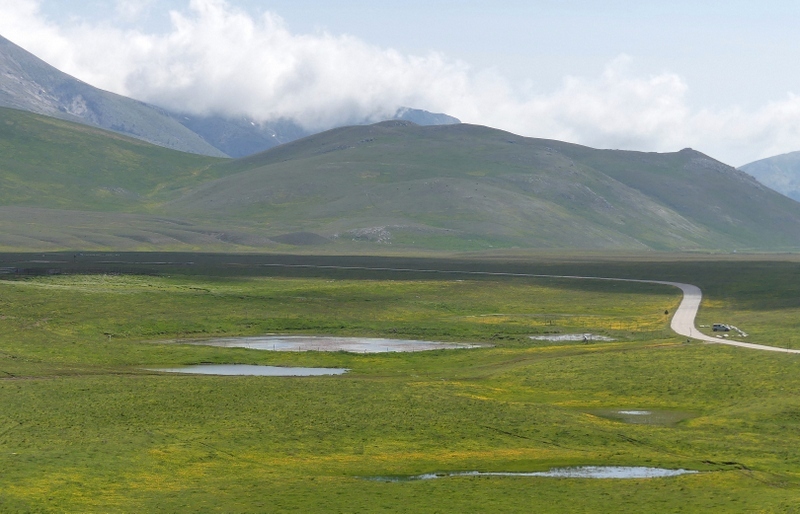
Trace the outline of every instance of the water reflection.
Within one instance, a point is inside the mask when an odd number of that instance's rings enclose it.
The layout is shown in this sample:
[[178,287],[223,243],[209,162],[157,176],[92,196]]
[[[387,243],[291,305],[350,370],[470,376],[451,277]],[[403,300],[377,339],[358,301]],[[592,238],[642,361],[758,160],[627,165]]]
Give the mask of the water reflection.
[[545,472],[483,472],[473,471],[467,472],[433,473],[418,475],[393,477],[389,476],[383,477],[370,477],[369,480],[393,482],[427,480],[450,477],[538,477],[561,478],[600,479],[639,479],[662,478],[699,473],[694,470],[644,467],[597,466],[585,466],[581,467],[575,467],[555,468]]
[[689,412],[679,411],[648,409],[600,409],[589,412],[592,414],[609,419],[626,423],[665,426],[673,426],[680,422],[695,416],[695,414]]
[[313,368],[291,367],[283,367],[252,365],[236,364],[204,364],[199,365],[171,368],[148,368],[149,371],[154,371],[174,373],[214,375],[233,376],[271,376],[275,377],[282,376],[315,376],[338,375],[346,373],[349,370],[340,368]]
[[347,337],[309,336],[262,336],[254,337],[222,338],[196,342],[193,344],[275,351],[323,351],[330,352],[341,351],[357,353],[415,352],[448,349],[464,349],[481,347],[482,345],[463,343],[451,343],[427,341],[374,338]]

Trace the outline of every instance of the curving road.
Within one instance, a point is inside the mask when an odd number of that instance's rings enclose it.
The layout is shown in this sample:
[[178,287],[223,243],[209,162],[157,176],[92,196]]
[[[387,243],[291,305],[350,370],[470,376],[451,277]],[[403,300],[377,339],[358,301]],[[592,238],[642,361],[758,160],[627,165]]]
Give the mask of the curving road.
[[671,323],[671,329],[679,335],[713,344],[720,344],[758,350],[787,353],[800,354],[800,350],[783,348],[711,337],[700,332],[695,326],[695,321],[702,298],[702,290],[695,285],[667,281],[581,276],[533,274],[519,273],[443,270],[357,266],[270,264],[261,264],[265,267],[347,270],[370,271],[406,272],[440,274],[492,276],[571,279],[645,283],[667,285],[675,287],[681,290],[683,294],[682,300],[674,314]]
[[758,350],[799,354],[800,350],[780,348],[771,346],[715,338],[701,333],[695,326],[695,320],[702,298],[702,292],[699,287],[689,284],[659,281],[644,281],[646,282],[664,284],[680,288],[683,293],[683,298],[671,322],[671,329],[680,335],[710,343],[727,345]]

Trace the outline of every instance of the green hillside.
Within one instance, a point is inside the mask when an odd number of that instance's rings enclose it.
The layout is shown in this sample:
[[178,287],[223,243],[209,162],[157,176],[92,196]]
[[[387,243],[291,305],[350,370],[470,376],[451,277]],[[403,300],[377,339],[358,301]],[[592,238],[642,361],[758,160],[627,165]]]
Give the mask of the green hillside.
[[198,183],[210,177],[209,167],[222,160],[174,151],[100,129],[16,110],[0,108],[0,204],[83,210],[129,211],[146,209],[162,195],[174,189]]
[[224,160],[176,152],[102,130],[14,110],[0,108],[0,249],[122,249],[247,250],[322,245],[337,251],[382,252],[398,249],[466,251],[505,247],[637,250],[753,249],[778,250],[800,247],[800,204],[767,189],[747,175],[692,150],[666,154],[598,150],[556,141],[526,138],[484,127],[465,125],[423,127],[400,121],[331,130],[242,160]]
[[401,122],[386,122],[372,126],[337,129],[298,141],[255,156],[220,165],[222,178],[202,185],[165,207],[180,216],[252,220],[262,224],[273,233],[314,232],[333,239],[366,241],[386,245],[407,245],[448,249],[503,247],[627,249],[705,249],[795,248],[800,240],[800,205],[769,190],[745,174],[690,149],[668,154],[599,150],[556,141],[526,138],[484,127],[465,125],[423,127]]
[[255,245],[265,244],[264,238],[238,233],[229,234],[215,226],[198,226],[188,220],[179,220],[161,216],[159,205],[183,188],[201,183],[215,176],[212,166],[222,160],[167,149],[114,133],[83,125],[7,108],[0,108],[0,249],[79,249],[230,248],[233,240]]

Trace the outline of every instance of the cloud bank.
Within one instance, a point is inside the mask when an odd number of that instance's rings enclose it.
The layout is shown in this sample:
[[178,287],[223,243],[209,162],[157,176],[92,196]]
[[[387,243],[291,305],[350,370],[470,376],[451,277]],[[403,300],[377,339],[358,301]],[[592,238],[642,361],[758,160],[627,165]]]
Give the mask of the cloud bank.
[[377,120],[393,114],[401,105],[451,114],[467,122],[484,124],[528,136],[560,139],[596,147],[654,151],[674,151],[689,145],[731,164],[742,164],[759,158],[800,149],[800,96],[792,94],[756,109],[695,110],[687,105],[688,84],[675,73],[639,77],[630,72],[628,56],[621,56],[609,63],[600,77],[565,77],[559,89],[545,94],[532,92],[489,70],[479,70],[441,54],[407,55],[345,35],[292,33],[277,13],[264,12],[255,17],[222,0],[191,0],[183,9],[170,11],[171,30],[163,33],[149,33],[123,24],[155,8],[153,0],[117,0],[118,19],[96,22],[74,19],[56,24],[43,17],[37,0],[0,0],[0,33],[60,69],[98,87],[175,110],[191,113],[245,116],[264,121],[281,117],[294,119],[308,129],[321,129],[366,119]]

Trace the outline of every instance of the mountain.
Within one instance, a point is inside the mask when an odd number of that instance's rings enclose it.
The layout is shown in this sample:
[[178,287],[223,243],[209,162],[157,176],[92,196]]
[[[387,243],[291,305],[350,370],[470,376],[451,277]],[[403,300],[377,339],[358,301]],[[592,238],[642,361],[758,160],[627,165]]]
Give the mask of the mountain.
[[401,107],[395,114],[393,119],[397,120],[410,121],[417,125],[424,126],[449,125],[459,124],[462,122],[457,118],[441,113],[434,113],[424,110]]
[[4,38],[0,35],[0,106],[14,108],[116,131],[168,148],[205,155],[224,156],[222,152],[210,145],[198,135],[180,124],[165,111],[153,106],[95,88],[58,70]]
[[763,184],[795,200],[800,201],[800,151],[780,155],[760,160],[740,167],[740,169],[751,175]]
[[406,122],[393,121],[370,126],[341,128],[315,135],[254,156],[217,165],[222,178],[198,186],[164,207],[175,216],[238,219],[262,224],[270,233],[315,233],[334,240],[363,241],[444,249],[469,249],[499,247],[650,249],[666,250],[795,248],[800,245],[800,205],[762,186],[750,176],[691,149],[665,154],[594,149],[557,141],[521,137],[506,132],[468,124],[422,127]]
[[[240,157],[260,152],[281,144],[299,139],[312,134],[291,119],[279,119],[267,122],[259,122],[245,118],[233,118],[216,115],[200,116],[174,112],[98,89],[56,69],[0,35],[0,107],[9,107],[111,130],[169,148],[202,155]],[[401,107],[393,118],[410,120],[422,125],[459,123],[457,119],[447,115]]]
[[763,186],[748,175],[691,149],[664,154],[595,149],[557,141],[529,138],[475,125],[420,126],[404,120],[341,128],[314,135],[239,160],[218,159],[173,151],[108,131],[12,109],[0,109],[0,249],[264,250],[323,244],[347,252],[394,248],[465,251],[504,247],[635,250],[785,250],[800,247],[800,204]]
[[[234,118],[218,116],[198,116],[187,114],[172,114],[174,119],[203,138],[208,143],[227,155],[236,158],[248,156],[313,134],[290,119],[283,118],[269,122],[261,122],[247,118]],[[449,115],[404,107],[397,110],[392,119],[405,120],[424,126],[457,124],[461,121]],[[366,120],[359,123],[365,125],[370,123]]]
[[212,115],[208,116],[199,116],[188,114],[173,114],[174,119],[200,136],[205,141],[227,155],[236,158],[243,157],[264,151],[279,145],[308,136],[309,132],[293,121],[285,119],[265,123],[246,118],[232,118]]

